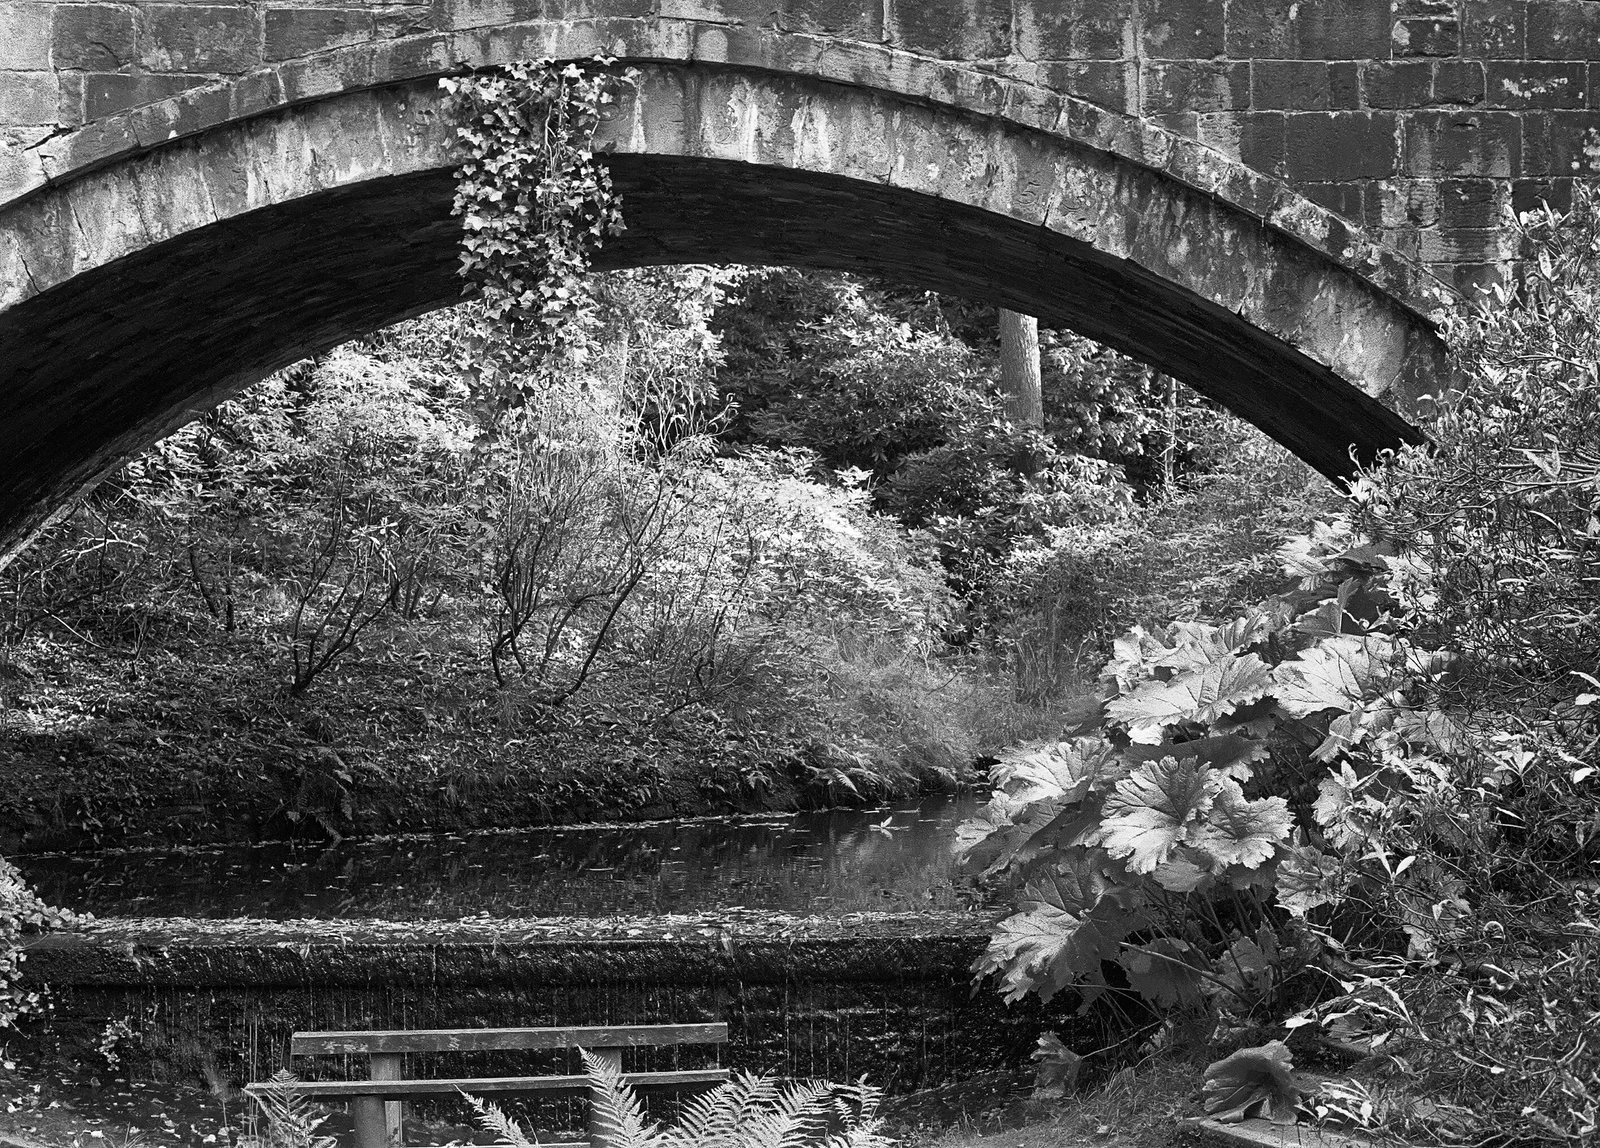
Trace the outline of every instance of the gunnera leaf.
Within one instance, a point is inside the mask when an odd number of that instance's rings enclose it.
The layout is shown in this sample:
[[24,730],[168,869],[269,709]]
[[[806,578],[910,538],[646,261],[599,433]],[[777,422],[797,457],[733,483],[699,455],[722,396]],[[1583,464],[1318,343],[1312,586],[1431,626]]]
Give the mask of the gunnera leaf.
[[1233,865],[1252,869],[1264,864],[1289,837],[1294,825],[1285,799],[1277,796],[1247,801],[1237,782],[1224,778],[1195,844],[1214,859],[1217,870]]
[[1195,843],[1202,817],[1209,811],[1224,778],[1194,760],[1168,757],[1141,765],[1107,797],[1102,809],[1102,824],[1095,840],[1113,857],[1124,861],[1131,873],[1150,874],[1182,845]]
[[1208,1066],[1204,1082],[1205,1109],[1208,1116],[1222,1123],[1238,1123],[1258,1113],[1277,1124],[1290,1124],[1296,1121],[1296,1107],[1304,1092],[1294,1080],[1291,1054],[1282,1041],[1271,1041],[1264,1045],[1240,1050]]
[[1148,744],[1159,743],[1166,728],[1187,723],[1211,724],[1239,707],[1263,698],[1272,683],[1273,670],[1252,652],[1236,657],[1225,657],[1198,670],[1181,673],[1166,683],[1146,683],[1130,694],[1107,704],[1107,717],[1127,725],[1131,741]]
[[1012,1003],[1034,990],[1046,1003],[1059,991],[1074,984],[1084,989],[1085,1006],[1104,984],[1100,963],[1117,958],[1122,939],[1146,923],[1135,889],[1111,881],[1089,850],[1078,850],[1058,864],[1058,871],[1025,887],[1020,912],[999,922],[986,950],[972,968],[980,975],[999,974],[1005,999]]
[[1386,639],[1339,636],[1328,638],[1304,651],[1295,659],[1281,663],[1276,669],[1270,691],[1284,710],[1293,716],[1300,717],[1330,709],[1348,712],[1361,704],[1373,684],[1383,673]]
[[1123,760],[1136,764],[1171,756],[1177,759],[1195,758],[1201,764],[1241,782],[1249,781],[1253,774],[1253,763],[1270,755],[1271,747],[1266,741],[1232,732],[1178,743],[1164,743],[1152,746],[1132,744],[1122,749],[1119,755]]

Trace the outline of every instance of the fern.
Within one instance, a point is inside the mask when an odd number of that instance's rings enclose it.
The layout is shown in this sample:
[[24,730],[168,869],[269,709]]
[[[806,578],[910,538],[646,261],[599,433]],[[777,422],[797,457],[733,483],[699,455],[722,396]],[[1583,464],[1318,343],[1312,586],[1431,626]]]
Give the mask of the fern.
[[279,1070],[257,1091],[251,1093],[266,1124],[266,1135],[253,1137],[264,1148],[337,1148],[336,1140],[332,1136],[318,1135],[317,1131],[327,1116],[315,1114],[312,1106],[297,1089],[299,1079],[287,1070]]
[[[812,1081],[783,1081],[743,1072],[711,1092],[696,1097],[685,1104],[678,1124],[665,1127],[647,1120],[636,1093],[610,1065],[583,1052],[583,1062],[589,1081],[593,1121],[610,1148],[886,1148],[894,1142],[884,1134],[878,1112],[882,1091],[863,1082],[844,1086]],[[497,1107],[468,1095],[480,1126],[512,1148],[534,1148],[535,1142]]]

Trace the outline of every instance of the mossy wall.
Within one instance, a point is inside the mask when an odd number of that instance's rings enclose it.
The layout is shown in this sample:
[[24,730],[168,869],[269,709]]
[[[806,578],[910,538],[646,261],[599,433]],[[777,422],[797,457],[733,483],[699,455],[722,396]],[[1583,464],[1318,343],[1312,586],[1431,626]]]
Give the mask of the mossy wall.
[[[898,1093],[1024,1063],[1043,1028],[1055,1028],[1072,1040],[1071,1010],[1004,1005],[990,988],[974,993],[968,969],[985,942],[982,920],[950,914],[914,918],[885,914],[856,921],[743,920],[733,929],[709,922],[582,924],[564,939],[559,925],[512,931],[442,924],[391,936],[365,935],[361,926],[262,926],[246,936],[226,936],[232,923],[176,922],[101,926],[84,934],[47,937],[29,951],[28,980],[51,984],[55,1011],[50,1028],[63,1056],[92,1056],[107,1022],[127,1018],[137,1036],[120,1051],[134,1077],[238,1085],[285,1066],[289,1034],[295,1030],[647,1023],[727,1021],[731,1031],[720,1063],[758,1071],[847,1081],[864,1075]],[[490,1075],[565,1069],[558,1061],[497,1055],[407,1065],[408,1074]],[[703,1064],[706,1051],[641,1051],[629,1068]],[[334,1076],[364,1068],[331,1060],[293,1066],[303,1076]]]

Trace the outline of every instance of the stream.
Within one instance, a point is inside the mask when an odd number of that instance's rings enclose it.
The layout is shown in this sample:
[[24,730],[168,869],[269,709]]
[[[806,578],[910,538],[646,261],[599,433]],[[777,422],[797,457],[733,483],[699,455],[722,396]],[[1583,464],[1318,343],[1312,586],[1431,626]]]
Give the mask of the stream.
[[959,871],[953,855],[954,829],[981,804],[970,795],[873,810],[834,810],[786,815],[364,839],[325,845],[286,842],[167,850],[128,850],[23,856],[15,861],[46,901],[107,917],[387,919],[641,915],[739,908],[822,915],[968,908],[982,902],[969,874]]

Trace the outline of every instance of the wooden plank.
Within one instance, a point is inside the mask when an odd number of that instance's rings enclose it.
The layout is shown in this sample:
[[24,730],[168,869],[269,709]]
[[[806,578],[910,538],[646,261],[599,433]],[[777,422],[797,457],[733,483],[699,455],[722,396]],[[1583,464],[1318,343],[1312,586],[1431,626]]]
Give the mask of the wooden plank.
[[[588,1077],[579,1075],[559,1076],[380,1081],[366,1080],[298,1082],[291,1086],[299,1095],[329,1099],[375,1097],[398,1100],[413,1096],[465,1092],[473,1094],[505,1092],[582,1091],[588,1087]],[[632,1087],[682,1087],[722,1083],[730,1077],[727,1068],[629,1073],[622,1079]],[[258,1083],[246,1086],[246,1092],[258,1092],[265,1086]]]
[[297,1032],[291,1037],[292,1056],[459,1051],[535,1050],[539,1049],[658,1046],[721,1043],[729,1039],[726,1023],[594,1027],[503,1028],[373,1031]]

